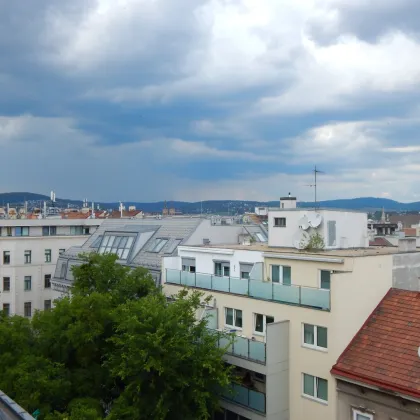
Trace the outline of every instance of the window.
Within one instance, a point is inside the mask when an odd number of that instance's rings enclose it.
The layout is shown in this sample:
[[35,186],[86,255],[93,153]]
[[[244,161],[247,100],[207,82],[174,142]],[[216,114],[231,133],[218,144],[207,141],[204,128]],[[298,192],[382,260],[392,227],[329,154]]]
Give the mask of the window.
[[51,249],[46,249],[45,252],[45,261],[46,263],[50,263],[52,258],[52,256]]
[[129,253],[134,241],[134,236],[121,236],[110,234],[106,234],[108,235],[104,235],[99,249],[99,254],[110,253],[117,254],[120,260],[127,260]]
[[59,249],[59,255],[61,255],[65,253],[65,249]]
[[84,231],[83,230],[83,226],[70,226],[70,234],[73,235],[83,235]]
[[15,236],[29,236],[29,227],[15,227]]
[[32,311],[31,302],[25,302],[24,305],[24,316],[27,317],[31,317]]
[[3,277],[3,292],[7,292],[10,291],[10,277]]
[[231,327],[242,329],[242,310],[240,310],[229,308],[225,308],[225,325]]
[[279,283],[285,285],[291,285],[291,267],[287,266],[272,265],[272,270],[271,268],[272,274],[272,282]]
[[358,410],[353,409],[353,415],[352,420],[374,420],[373,415],[362,412]]
[[4,251],[3,254],[3,264],[7,265],[10,264],[10,251]]
[[150,246],[149,248],[149,252],[159,253],[167,243],[168,241],[168,239],[161,238],[157,238],[152,241]]
[[196,263],[194,258],[182,258],[182,271],[184,271],[194,273],[196,272]]
[[44,310],[50,310],[51,308],[51,300],[44,300]]
[[6,316],[9,316],[10,314],[10,304],[8,303],[3,303],[3,311]]
[[31,276],[25,276],[24,279],[24,290],[26,291],[30,291],[31,289]]
[[31,262],[31,251],[29,250],[25,250],[24,253],[24,263],[26,264],[30,264]]
[[274,220],[274,227],[286,227],[286,218],[282,217],[275,217]]
[[44,226],[42,230],[43,237],[44,236],[55,236],[56,234],[56,226]]
[[7,236],[10,237],[12,236],[12,227],[7,227],[6,230]]
[[250,278],[250,274],[253,268],[253,264],[240,263],[240,278],[243,279],[248,279]]
[[327,222],[328,241],[327,245],[330,246],[336,246],[336,221],[333,221],[331,220]]
[[45,274],[44,277],[44,288],[51,288],[51,274]]
[[303,324],[303,345],[306,347],[316,348],[324,350],[328,348],[327,337],[327,328],[309,324]]
[[165,251],[165,254],[172,254],[177,248],[181,242],[183,240],[179,239],[175,239],[177,240],[173,240],[169,245]]
[[214,272],[216,276],[220,276],[229,277],[230,275],[230,263],[228,262],[215,262],[215,267]]
[[99,235],[93,242],[91,246],[91,248],[99,248],[100,245],[102,241],[103,237],[103,235]]
[[331,272],[326,270],[320,270],[320,287],[321,289],[330,290],[330,284]]
[[303,395],[322,402],[328,402],[328,382],[327,380],[303,373]]
[[85,235],[89,235],[90,233],[90,228],[88,227],[84,227],[83,230],[83,234]]
[[64,279],[66,275],[66,271],[67,267],[65,263],[63,263],[61,267],[60,275],[61,276],[59,277]]
[[266,332],[266,325],[274,322],[274,317],[261,314],[254,314],[254,333],[257,334],[265,334]]

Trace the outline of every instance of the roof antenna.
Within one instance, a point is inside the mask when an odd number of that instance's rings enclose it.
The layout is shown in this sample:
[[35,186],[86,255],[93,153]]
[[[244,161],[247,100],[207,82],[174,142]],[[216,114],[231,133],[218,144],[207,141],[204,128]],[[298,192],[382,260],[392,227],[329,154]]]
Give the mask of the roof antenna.
[[314,184],[310,184],[306,186],[313,187],[314,187],[314,206],[316,210],[317,208],[317,175],[320,174],[324,174],[326,173],[322,171],[317,169],[317,167],[315,164],[313,171],[312,169],[312,173],[314,174]]

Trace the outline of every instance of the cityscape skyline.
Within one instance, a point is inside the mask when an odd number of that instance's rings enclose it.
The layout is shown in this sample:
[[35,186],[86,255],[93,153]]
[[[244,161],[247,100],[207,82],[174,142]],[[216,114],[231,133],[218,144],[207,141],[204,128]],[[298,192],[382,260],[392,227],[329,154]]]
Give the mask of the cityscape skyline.
[[[76,0],[69,5],[52,0],[44,0],[35,4],[10,3],[0,18],[0,52],[4,58],[0,72],[0,142],[9,155],[0,169],[0,174],[7,182],[3,191],[65,191],[68,196],[88,196],[95,190],[96,200],[107,201],[138,196],[145,201],[226,199],[269,200],[290,190],[303,201],[311,200],[314,192],[305,185],[312,183],[311,169],[315,163],[326,172],[320,180],[319,200],[343,196],[378,196],[404,201],[417,201],[416,179],[420,166],[420,147],[415,133],[420,123],[419,105],[419,24],[413,17],[420,6],[414,1],[365,2],[354,1],[349,6],[335,0],[291,1],[261,1],[239,0],[231,3],[213,0],[167,2]],[[18,161],[26,170],[11,170]]]

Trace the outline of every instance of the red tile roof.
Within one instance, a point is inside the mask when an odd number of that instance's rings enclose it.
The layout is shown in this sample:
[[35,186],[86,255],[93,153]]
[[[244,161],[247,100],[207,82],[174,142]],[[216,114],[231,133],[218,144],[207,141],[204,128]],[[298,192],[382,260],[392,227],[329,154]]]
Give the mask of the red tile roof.
[[375,240],[369,241],[369,246],[387,246],[385,247],[394,246],[385,238],[381,237],[377,237],[373,239]]
[[414,228],[404,228],[403,230],[405,234],[405,236],[414,236],[415,238],[416,234],[416,229]]
[[370,316],[342,354],[330,372],[341,377],[346,377],[370,385],[412,397],[420,398],[420,358],[418,354],[418,349],[420,345],[420,292],[395,289],[391,289]]

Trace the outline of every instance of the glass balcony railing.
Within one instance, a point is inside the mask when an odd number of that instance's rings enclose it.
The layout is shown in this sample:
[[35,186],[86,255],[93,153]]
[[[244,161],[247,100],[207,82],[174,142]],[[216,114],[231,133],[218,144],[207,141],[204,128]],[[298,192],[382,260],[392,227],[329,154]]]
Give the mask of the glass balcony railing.
[[245,337],[238,336],[234,336],[234,340],[233,342],[227,337],[220,336],[218,340],[218,346],[221,348],[226,348],[226,353],[234,356],[239,357],[263,364],[266,364],[266,343],[252,340]]
[[293,285],[284,285],[279,283],[258,281],[250,279],[241,279],[233,277],[222,277],[209,274],[184,272],[179,270],[170,269],[166,269],[166,283],[195,287],[203,289],[243,295],[254,298],[289,304],[315,308],[315,309],[330,310],[330,290],[315,288]]
[[266,413],[266,394],[261,392],[250,389],[238,384],[231,384],[228,390],[227,390],[222,394],[222,398],[229,401],[234,403],[251,409],[264,414]]

